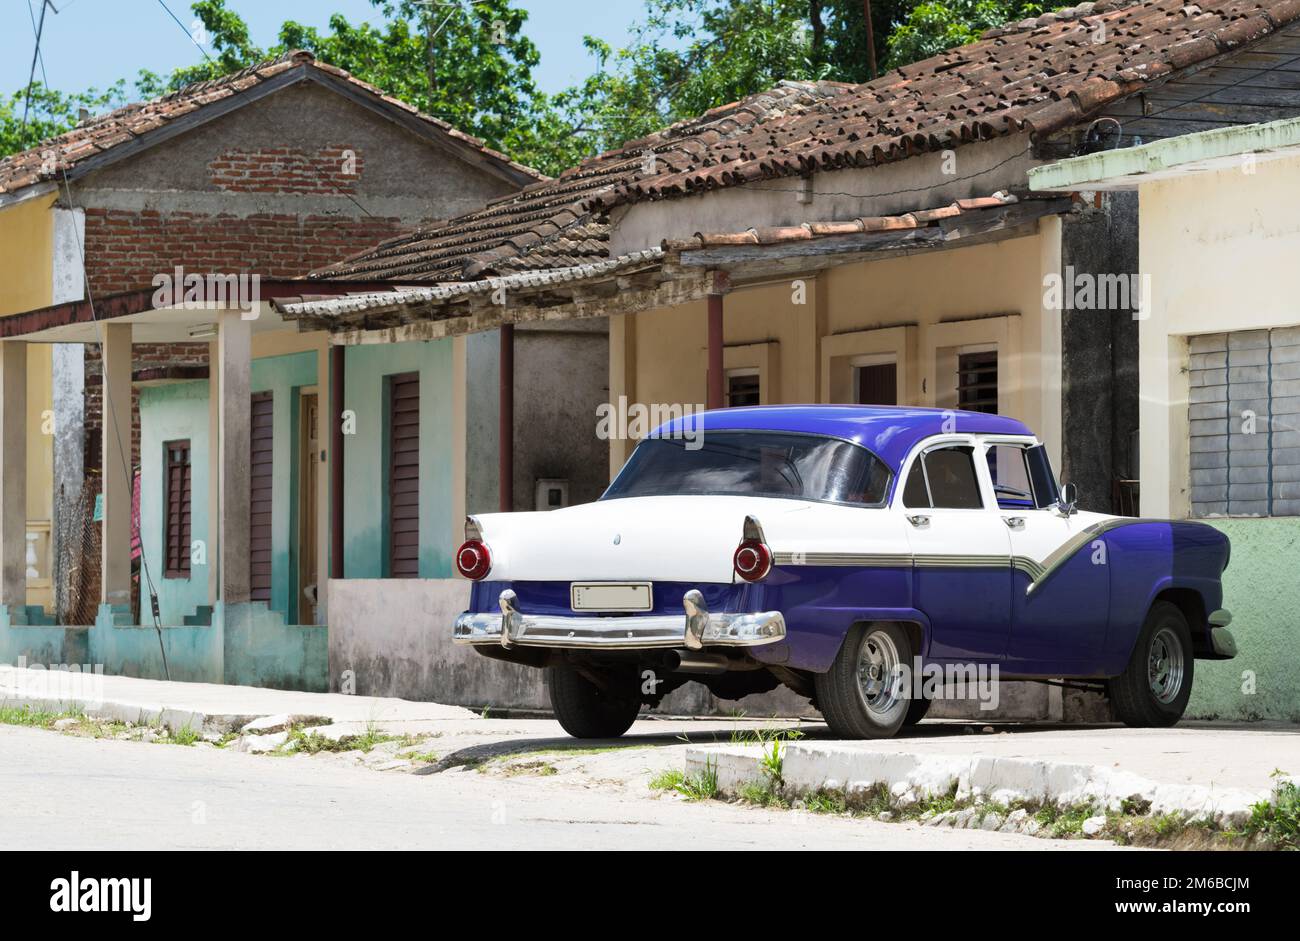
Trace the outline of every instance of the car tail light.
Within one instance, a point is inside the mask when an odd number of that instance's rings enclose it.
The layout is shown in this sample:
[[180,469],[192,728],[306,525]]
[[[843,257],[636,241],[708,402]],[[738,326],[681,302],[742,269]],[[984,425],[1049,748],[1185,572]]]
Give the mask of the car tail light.
[[457,569],[464,578],[477,581],[484,579],[489,573],[491,569],[491,556],[487,545],[480,540],[472,539],[462,545],[457,553],[456,560]]
[[748,582],[759,582],[768,575],[772,566],[772,554],[766,544],[756,539],[745,539],[737,549],[733,557],[733,567],[738,576]]

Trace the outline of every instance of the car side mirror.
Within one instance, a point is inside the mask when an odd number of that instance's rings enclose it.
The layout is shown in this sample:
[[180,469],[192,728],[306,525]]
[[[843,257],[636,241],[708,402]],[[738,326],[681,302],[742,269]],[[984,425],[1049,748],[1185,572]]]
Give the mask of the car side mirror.
[[1077,514],[1078,490],[1076,483],[1070,482],[1062,485],[1057,505],[1057,509],[1061,516],[1068,517]]

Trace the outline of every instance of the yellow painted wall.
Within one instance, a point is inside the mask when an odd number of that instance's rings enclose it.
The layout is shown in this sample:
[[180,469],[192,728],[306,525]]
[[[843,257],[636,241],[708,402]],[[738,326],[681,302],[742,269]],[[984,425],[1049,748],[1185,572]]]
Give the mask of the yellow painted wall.
[[[52,302],[54,225],[52,207],[57,195],[53,193],[0,209],[0,316],[49,306]],[[48,344],[30,344],[28,350],[27,429],[27,513],[30,531],[41,535],[40,546],[47,546],[52,509],[53,463],[53,435],[45,433],[43,414],[52,410],[52,350]],[[28,603],[52,607],[49,578],[50,556],[46,550],[38,560],[37,568],[42,577],[29,582]]]
[[1150,281],[1151,301],[1149,315],[1139,322],[1139,357],[1142,514],[1182,519],[1191,513],[1188,408],[1188,337],[1201,334],[1287,327],[1300,323],[1293,282],[1296,260],[1300,253],[1300,157],[1256,161],[1248,173],[1240,166],[1143,184],[1140,189],[1140,273]]
[[[1060,458],[1059,312],[1044,309],[1044,276],[1060,267],[1059,221],[1047,219],[1033,235],[1000,242],[849,265],[765,285],[737,289],[725,298],[726,368],[751,367],[763,370],[764,402],[793,404],[842,400],[850,384],[838,375],[833,382],[820,375],[824,369],[847,370],[855,344],[866,352],[882,335],[866,336],[866,332],[907,326],[886,335],[906,338],[904,404],[946,407],[954,403],[956,382],[954,349],[996,341],[1000,356],[1000,412],[1026,421]],[[707,307],[704,301],[625,317],[611,351],[611,387],[643,404],[698,404],[706,401]],[[615,470],[629,449],[616,442],[610,449]]]
[[34,198],[0,209],[0,316],[49,306],[52,296],[52,260],[54,240],[54,224],[51,209],[57,195],[53,193],[46,196]]

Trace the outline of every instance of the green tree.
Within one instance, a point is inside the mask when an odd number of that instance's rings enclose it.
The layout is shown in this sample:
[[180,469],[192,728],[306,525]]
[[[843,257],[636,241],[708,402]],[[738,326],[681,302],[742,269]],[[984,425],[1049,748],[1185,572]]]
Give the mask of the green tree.
[[126,87],[124,81],[119,81],[102,92],[95,89],[73,94],[65,94],[46,87],[38,81],[31,86],[29,102],[27,89],[21,89],[0,100],[0,155],[21,151],[34,146],[40,141],[63,133],[75,127],[83,110],[91,114],[118,107],[126,103]]
[[[165,77],[141,71],[134,85],[143,98],[224,75],[293,48],[302,48],[533,167],[556,174],[596,152],[621,146],[676,122],[769,88],[784,79],[825,79],[857,83],[870,78],[862,0],[645,0],[644,14],[621,49],[589,36],[584,41],[594,67],[586,80],[555,95],[542,94],[532,79],[540,54],[525,32],[527,13],[502,0],[371,0],[383,20],[355,24],[336,14],[323,31],[291,21],[283,23],[274,46],[264,49],[253,43],[246,22],[222,0],[197,0],[191,5],[211,54]],[[1053,8],[1058,4],[1016,0],[872,0],[875,53],[880,69],[899,66],[975,39],[984,29]],[[6,153],[72,126],[81,107],[94,111],[120,104],[126,91],[121,81],[107,91],[65,96],[39,87],[33,89],[33,119],[21,142],[17,137],[23,92],[0,102],[0,147]]]
[[943,2],[923,2],[915,5],[905,17],[890,32],[887,43],[889,68],[893,68],[937,54],[951,48],[976,41],[985,30],[1029,17],[1036,17],[1048,10],[1058,9],[1068,4],[1047,2],[1022,2],[1018,0],[943,0]]

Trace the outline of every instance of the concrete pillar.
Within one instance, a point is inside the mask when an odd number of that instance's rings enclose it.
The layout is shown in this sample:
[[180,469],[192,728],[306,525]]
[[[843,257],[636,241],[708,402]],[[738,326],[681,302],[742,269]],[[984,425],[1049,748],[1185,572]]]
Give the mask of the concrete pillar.
[[250,530],[251,378],[251,322],[243,319],[238,310],[221,312],[218,324],[216,370],[219,385],[218,418],[218,474],[217,483],[219,506],[218,546],[220,598],[225,605],[247,603],[250,599]]
[[330,526],[329,578],[342,580],[345,576],[345,437],[343,427],[343,416],[346,406],[346,352],[344,346],[332,346],[330,350],[329,393],[330,432],[328,442]]
[[207,520],[206,545],[208,605],[214,605],[220,599],[220,543],[219,532],[220,510],[220,490],[218,483],[220,476],[219,446],[220,434],[220,383],[218,365],[218,343],[213,340],[208,343],[209,387],[208,468]]
[[0,467],[3,471],[0,475],[0,605],[8,606],[11,612],[22,612],[26,603],[26,568],[25,563],[27,447],[26,442],[27,345],[23,341],[0,341]]
[[499,508],[502,513],[514,512],[514,323],[505,323],[500,329],[499,421],[498,432],[499,461],[498,465],[499,487]]
[[101,600],[105,605],[126,606],[131,602],[131,528],[132,502],[131,471],[132,429],[132,326],[128,323],[108,323],[102,325],[103,416],[102,437],[103,510],[102,535]]

